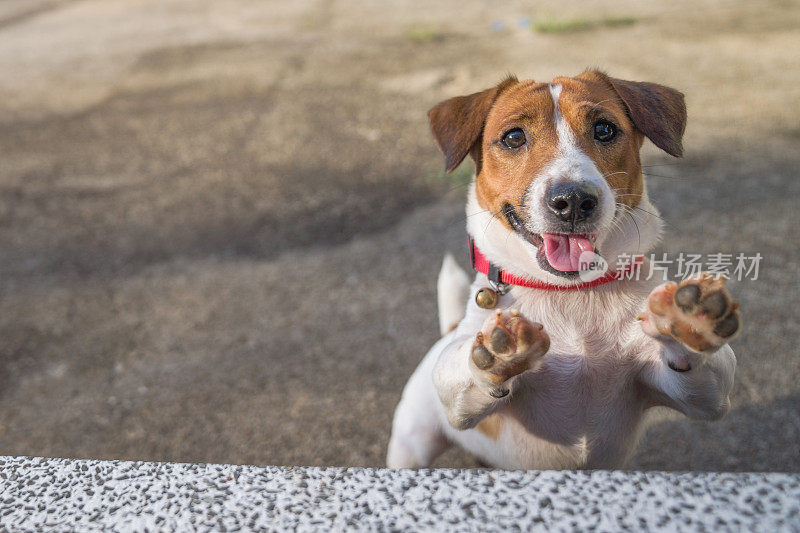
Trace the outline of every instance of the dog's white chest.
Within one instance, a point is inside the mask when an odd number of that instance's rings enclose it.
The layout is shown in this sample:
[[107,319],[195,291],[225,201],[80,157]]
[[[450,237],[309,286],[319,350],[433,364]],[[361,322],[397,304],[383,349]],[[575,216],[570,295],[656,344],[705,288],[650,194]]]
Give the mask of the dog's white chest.
[[[474,444],[480,448],[479,453],[492,455],[495,462],[542,468],[583,467],[617,463],[630,452],[637,426],[642,413],[641,404],[636,400],[632,377],[636,360],[622,353],[621,340],[628,322],[633,322],[632,317],[614,313],[602,315],[590,307],[577,305],[569,297],[549,301],[533,298],[518,299],[512,303],[523,315],[541,323],[550,334],[551,346],[539,369],[519,376],[512,401],[500,412],[495,423],[502,427],[493,443],[487,442],[484,435],[476,436]],[[609,418],[608,413],[626,414]]]

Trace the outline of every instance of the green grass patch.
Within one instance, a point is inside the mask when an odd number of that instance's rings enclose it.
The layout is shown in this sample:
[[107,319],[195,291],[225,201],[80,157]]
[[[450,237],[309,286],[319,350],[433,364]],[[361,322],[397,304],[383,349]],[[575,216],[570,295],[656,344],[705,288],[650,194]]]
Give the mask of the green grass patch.
[[598,19],[592,19],[580,16],[560,17],[551,14],[547,14],[535,20],[532,24],[532,29],[537,32],[546,34],[567,33],[571,33],[595,29],[603,27],[611,28],[629,26],[634,24],[638,21],[635,17],[625,16],[609,16]]
[[634,17],[626,16],[610,16],[604,18],[600,20],[600,24],[605,27],[617,27],[630,26],[636,23],[637,19]]
[[409,29],[406,33],[406,37],[412,42],[417,43],[428,43],[443,40],[443,35],[437,28],[428,26],[421,26]]
[[533,22],[532,28],[539,33],[567,33],[586,30],[592,28],[595,24],[590,19],[582,17],[559,18],[552,15],[548,15]]

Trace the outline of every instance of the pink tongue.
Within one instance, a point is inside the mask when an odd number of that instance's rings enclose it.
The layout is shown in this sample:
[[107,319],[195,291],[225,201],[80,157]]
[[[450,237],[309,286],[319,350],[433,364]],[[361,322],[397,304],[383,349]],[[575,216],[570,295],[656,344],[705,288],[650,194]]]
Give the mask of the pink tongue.
[[586,251],[595,251],[592,244],[587,238],[577,235],[549,234],[544,232],[542,235],[545,255],[548,261],[553,268],[559,271],[576,271],[580,270],[579,258],[581,254]]

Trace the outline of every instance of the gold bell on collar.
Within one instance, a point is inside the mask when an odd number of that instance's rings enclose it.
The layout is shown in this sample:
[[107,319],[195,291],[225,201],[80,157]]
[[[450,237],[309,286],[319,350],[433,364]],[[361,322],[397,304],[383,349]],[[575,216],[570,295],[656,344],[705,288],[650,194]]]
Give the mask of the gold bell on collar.
[[480,307],[486,309],[492,309],[496,307],[498,302],[499,297],[498,292],[491,288],[486,287],[478,290],[475,297],[476,304]]

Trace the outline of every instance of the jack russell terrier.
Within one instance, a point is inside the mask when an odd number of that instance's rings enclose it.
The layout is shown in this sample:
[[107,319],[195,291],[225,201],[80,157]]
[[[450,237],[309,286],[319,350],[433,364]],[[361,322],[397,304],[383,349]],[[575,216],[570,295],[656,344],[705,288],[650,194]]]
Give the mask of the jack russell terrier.
[[[391,468],[425,467],[454,442],[492,466],[514,469],[620,468],[634,451],[648,408],[665,405],[695,419],[717,420],[728,411],[736,361],[728,342],[741,327],[738,309],[721,280],[705,274],[687,280],[662,284],[633,274],[646,268],[648,263],[627,260],[650,251],[660,238],[662,223],[646,192],[639,152],[645,137],[669,154],[680,157],[687,114],[682,93],[654,83],[624,81],[591,70],[575,77],[560,77],[547,84],[508,78],[494,88],[444,101],[428,112],[433,136],[444,155],[448,173],[470,155],[476,167],[466,206],[470,250],[477,273],[473,283],[448,255],[438,278],[438,298],[442,338],[431,348],[406,385],[395,414],[387,461]],[[588,254],[607,263],[606,273],[587,281],[583,267]]]

